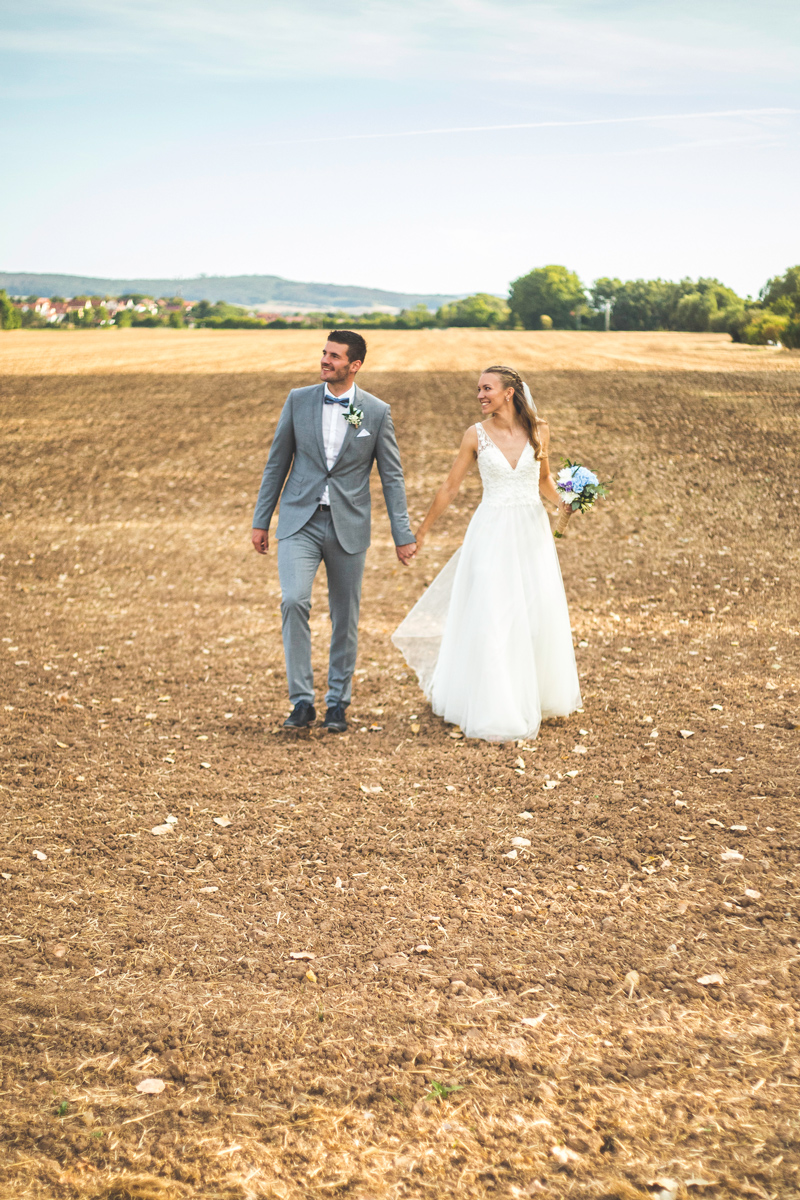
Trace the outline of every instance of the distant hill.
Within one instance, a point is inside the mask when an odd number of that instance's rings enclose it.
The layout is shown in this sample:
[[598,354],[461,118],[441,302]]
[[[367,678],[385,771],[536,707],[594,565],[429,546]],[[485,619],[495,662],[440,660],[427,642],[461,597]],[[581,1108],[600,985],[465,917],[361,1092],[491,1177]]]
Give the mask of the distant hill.
[[206,276],[190,279],[109,279],[59,274],[0,272],[0,288],[12,295],[72,296],[84,294],[117,295],[128,292],[141,293],[155,297],[179,295],[188,300],[224,301],[244,306],[267,305],[276,311],[343,310],[361,312],[373,309],[397,310],[424,304],[433,310],[458,297],[444,294],[410,294],[349,285],[297,282],[270,275]]

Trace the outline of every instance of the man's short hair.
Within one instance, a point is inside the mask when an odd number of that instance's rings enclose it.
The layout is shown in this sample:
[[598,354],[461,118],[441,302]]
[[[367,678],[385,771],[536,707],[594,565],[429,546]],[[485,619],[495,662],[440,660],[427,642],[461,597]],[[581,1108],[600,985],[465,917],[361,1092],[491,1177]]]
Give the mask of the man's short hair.
[[358,360],[365,361],[367,350],[366,340],[359,333],[349,330],[332,330],[328,336],[328,341],[346,345],[348,361],[352,362]]

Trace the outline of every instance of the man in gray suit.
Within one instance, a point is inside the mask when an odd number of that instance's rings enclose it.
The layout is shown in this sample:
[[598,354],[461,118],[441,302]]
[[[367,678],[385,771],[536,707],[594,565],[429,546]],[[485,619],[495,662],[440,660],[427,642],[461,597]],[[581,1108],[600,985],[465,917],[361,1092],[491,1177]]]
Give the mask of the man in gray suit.
[[252,541],[257,553],[268,552],[270,520],[281,496],[277,533],[283,639],[290,700],[294,707],[283,727],[296,730],[312,725],[316,718],[309,623],[312,585],[321,560],[326,567],[332,628],[324,729],[344,733],[356,659],[360,596],[366,552],[370,542],[370,475],[373,462],[377,462],[398,559],[407,566],[417,551],[408,518],[403,472],[388,404],[356,386],[355,378],[366,356],[366,340],[357,332],[336,330],[330,334],[321,359],[321,384],[291,390],[280,416],[262,480],[253,520]]

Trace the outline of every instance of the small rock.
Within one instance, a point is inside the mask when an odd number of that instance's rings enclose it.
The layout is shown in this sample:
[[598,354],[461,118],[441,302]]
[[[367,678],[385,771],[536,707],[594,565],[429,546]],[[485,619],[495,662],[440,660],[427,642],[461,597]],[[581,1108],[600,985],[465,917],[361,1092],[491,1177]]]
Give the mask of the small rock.
[[684,739],[687,739],[694,736],[694,731],[686,730],[679,730],[679,736]]
[[579,1160],[579,1155],[568,1147],[559,1145],[555,1145],[551,1147],[551,1154],[561,1165],[566,1166]]
[[166,1085],[165,1081],[159,1078],[147,1078],[140,1081],[136,1086],[136,1090],[141,1093],[151,1095],[157,1095],[162,1093],[165,1089]]
[[721,860],[724,862],[738,863],[744,861],[744,855],[737,851],[728,849],[721,853]]
[[680,1190],[680,1184],[676,1181],[668,1177],[660,1176],[650,1181],[650,1188],[658,1187],[660,1189],[653,1193],[656,1200],[675,1200]]
[[521,837],[515,837],[511,839],[511,845],[514,847],[523,848],[530,847],[531,841],[528,839]]
[[697,978],[697,982],[702,986],[706,987],[716,985],[720,986],[724,984],[724,979],[719,973],[711,973]]
[[640,976],[636,970],[631,970],[626,975],[624,979],[625,988],[628,988],[628,992],[629,998],[632,998],[635,990],[638,986],[640,981]]
[[38,861],[43,862],[47,861],[47,856],[44,852],[37,850],[32,850],[32,857]]

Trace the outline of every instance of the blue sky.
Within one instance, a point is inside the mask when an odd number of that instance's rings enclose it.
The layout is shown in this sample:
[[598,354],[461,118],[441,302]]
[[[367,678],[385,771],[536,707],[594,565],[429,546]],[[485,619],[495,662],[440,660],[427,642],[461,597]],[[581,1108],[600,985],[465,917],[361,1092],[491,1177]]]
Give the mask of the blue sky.
[[418,291],[505,291],[511,279],[540,263],[563,262],[589,281],[598,276],[715,275],[746,294],[800,258],[800,7],[795,0],[567,0],[548,4],[530,0],[268,0],[6,0],[0,7],[0,269],[123,276],[254,273]]

